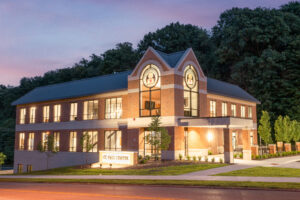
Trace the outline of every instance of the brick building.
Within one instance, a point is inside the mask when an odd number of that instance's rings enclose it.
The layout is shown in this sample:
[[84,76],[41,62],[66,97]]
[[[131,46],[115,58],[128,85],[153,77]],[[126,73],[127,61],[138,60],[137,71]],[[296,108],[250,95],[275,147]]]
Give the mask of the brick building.
[[[257,145],[257,128],[256,105],[259,101],[237,86],[210,78],[205,76],[191,48],[181,52],[168,54],[155,50],[150,46],[133,71],[129,71],[91,78],[36,88],[12,103],[17,106],[15,144],[14,171],[36,170],[84,164],[87,155],[88,163],[99,163],[99,151],[134,151],[141,155],[151,155],[151,145],[144,140],[145,136],[151,133],[147,129],[152,116],[159,114],[163,125],[171,136],[171,143],[168,150],[162,152],[162,159],[178,159],[179,155],[204,156],[210,152],[214,154],[224,154],[225,162],[232,162],[233,152],[238,150],[244,153],[244,159],[251,159],[251,146]],[[54,144],[58,151],[49,158],[45,152],[37,151],[39,145],[44,144],[50,134],[54,135]],[[88,153],[80,146],[80,139],[86,132],[97,145]]]

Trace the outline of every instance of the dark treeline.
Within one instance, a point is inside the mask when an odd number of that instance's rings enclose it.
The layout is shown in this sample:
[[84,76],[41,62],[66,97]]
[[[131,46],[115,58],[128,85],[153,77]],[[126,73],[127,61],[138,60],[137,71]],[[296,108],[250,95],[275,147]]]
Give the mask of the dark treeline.
[[51,84],[63,82],[133,69],[142,55],[149,46],[167,53],[184,50],[192,47],[206,75],[212,77],[239,85],[262,102],[258,107],[258,117],[262,109],[270,112],[272,124],[278,115],[287,115],[291,118],[300,121],[300,3],[292,2],[277,9],[257,8],[253,10],[246,8],[233,8],[222,13],[216,25],[210,31],[191,25],[184,25],[177,22],[145,35],[135,50],[129,42],[117,44],[115,48],[98,55],[93,54],[87,59],[83,59],[71,67],[47,72],[42,76],[30,78],[22,78],[19,86],[15,87],[0,85],[0,152],[4,152],[8,157],[8,161],[12,163],[13,155],[15,116],[15,108],[10,103],[36,87]]

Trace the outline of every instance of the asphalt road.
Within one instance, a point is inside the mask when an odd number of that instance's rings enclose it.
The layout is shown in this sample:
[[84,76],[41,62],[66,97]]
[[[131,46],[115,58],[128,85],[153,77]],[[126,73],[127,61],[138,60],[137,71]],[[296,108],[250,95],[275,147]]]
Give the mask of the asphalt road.
[[238,199],[247,200],[267,200],[269,199],[276,200],[282,199],[287,200],[294,200],[299,199],[300,192],[286,191],[262,190],[252,190],[230,189],[212,189],[208,188],[159,186],[145,186],[123,185],[112,185],[90,184],[60,184],[52,183],[54,184],[38,183],[8,183],[0,182],[0,200],[30,200],[34,199],[45,200],[93,200],[97,199],[106,200],[167,200],[175,199],[173,200],[191,199],[220,200],[240,200]]

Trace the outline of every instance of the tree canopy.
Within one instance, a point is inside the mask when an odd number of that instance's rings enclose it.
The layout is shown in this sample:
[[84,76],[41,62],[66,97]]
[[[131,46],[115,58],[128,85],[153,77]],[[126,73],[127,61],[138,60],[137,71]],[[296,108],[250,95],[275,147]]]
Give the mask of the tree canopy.
[[93,53],[88,59],[84,58],[70,67],[49,71],[43,75],[29,78],[25,77],[20,81],[20,85],[15,87],[0,85],[0,152],[4,152],[7,156],[7,163],[12,162],[13,156],[15,117],[15,107],[11,106],[12,102],[36,87],[58,83],[133,69],[149,45],[158,50],[168,53],[184,50],[191,47],[194,51],[204,72],[208,76],[237,84],[262,102],[258,107],[258,118],[262,110],[266,110],[270,115],[271,125],[279,115],[288,116],[293,120],[300,121],[300,2],[291,2],[276,9],[258,8],[254,9],[244,8],[233,8],[222,13],[217,23],[211,31],[189,24],[172,23],[153,32],[147,33],[138,44],[136,49],[130,42],[119,43],[114,48],[97,55]]

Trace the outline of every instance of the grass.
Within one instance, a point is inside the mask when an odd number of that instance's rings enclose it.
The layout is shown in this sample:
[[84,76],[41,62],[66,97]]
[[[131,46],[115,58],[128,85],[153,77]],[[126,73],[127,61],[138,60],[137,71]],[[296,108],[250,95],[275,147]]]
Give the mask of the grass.
[[115,180],[93,179],[38,179],[34,178],[30,179],[18,178],[0,178],[0,182],[16,182],[39,183],[71,183],[104,184],[112,184],[147,185],[156,185],[189,186],[207,187],[228,188],[253,188],[260,189],[258,188],[265,189],[287,189],[300,190],[300,183],[292,183],[262,182],[250,182],[228,181],[201,181],[179,180],[119,180],[113,179]]
[[255,168],[251,168],[233,171],[232,172],[222,173],[215,175],[216,176],[239,176],[258,177],[300,177],[300,169],[288,168],[268,167],[253,167]]
[[105,175],[178,175],[197,171],[206,170],[208,169],[220,167],[227,166],[227,164],[191,164],[187,165],[182,165],[174,166],[160,167],[144,169],[83,169],[71,167],[67,167],[54,169],[43,171],[37,171],[30,173],[26,173],[26,175],[100,175],[98,174]]

